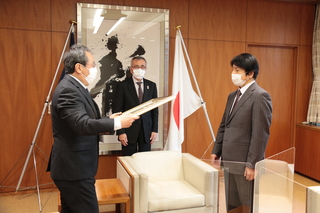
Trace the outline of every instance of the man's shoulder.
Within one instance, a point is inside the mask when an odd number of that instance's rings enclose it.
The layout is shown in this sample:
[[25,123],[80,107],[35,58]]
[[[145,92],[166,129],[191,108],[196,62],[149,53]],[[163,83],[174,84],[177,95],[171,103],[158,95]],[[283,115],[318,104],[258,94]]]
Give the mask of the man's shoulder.
[[65,87],[77,89],[78,88],[81,86],[79,82],[73,78],[69,76],[65,76],[59,83],[57,86],[58,89],[60,87],[65,88]]
[[268,93],[265,89],[261,87],[255,82],[252,86],[251,84],[251,88],[253,88],[256,92],[261,93]]
[[131,78],[127,78],[120,82],[119,85],[120,86],[122,86],[127,85],[132,83],[132,78],[130,77]]
[[152,81],[145,78],[144,77],[144,82],[149,84],[153,84],[156,85],[156,83]]

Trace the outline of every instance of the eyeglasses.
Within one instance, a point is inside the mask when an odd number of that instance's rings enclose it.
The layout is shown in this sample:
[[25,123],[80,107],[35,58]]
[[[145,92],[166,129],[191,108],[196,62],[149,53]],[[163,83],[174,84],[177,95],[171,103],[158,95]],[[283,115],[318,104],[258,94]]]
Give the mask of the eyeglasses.
[[143,65],[139,66],[140,65],[133,65],[135,66],[130,66],[135,69],[139,69],[139,68],[144,70],[148,68],[147,67]]

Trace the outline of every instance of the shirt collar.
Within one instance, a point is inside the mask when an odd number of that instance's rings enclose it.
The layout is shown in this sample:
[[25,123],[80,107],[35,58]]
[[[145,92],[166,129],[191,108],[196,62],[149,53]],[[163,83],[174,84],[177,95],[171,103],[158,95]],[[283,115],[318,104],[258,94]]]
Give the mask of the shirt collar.
[[137,81],[133,76],[132,78],[135,85],[136,85],[137,82],[139,82],[143,83],[143,78],[141,81]]
[[68,75],[73,78],[81,84],[79,85],[81,85],[86,89],[87,89],[87,85],[86,87],[79,79],[74,76],[70,74]]
[[244,86],[238,89],[241,91],[241,94],[244,94],[247,89],[254,83],[255,83],[255,80],[251,82]]

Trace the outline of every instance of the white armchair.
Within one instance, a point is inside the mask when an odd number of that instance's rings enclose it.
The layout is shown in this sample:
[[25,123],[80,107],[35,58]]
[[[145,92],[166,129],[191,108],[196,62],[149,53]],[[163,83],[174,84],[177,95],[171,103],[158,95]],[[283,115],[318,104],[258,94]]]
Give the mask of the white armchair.
[[307,192],[307,213],[320,213],[320,186],[315,186],[311,187],[308,187]]
[[129,157],[118,157],[117,164],[117,176],[122,182],[131,198],[131,208],[133,213],[161,212],[198,213],[217,213],[218,203],[218,171],[209,165],[197,158],[187,153],[183,153],[171,151],[153,151],[151,152],[145,152],[137,153]]

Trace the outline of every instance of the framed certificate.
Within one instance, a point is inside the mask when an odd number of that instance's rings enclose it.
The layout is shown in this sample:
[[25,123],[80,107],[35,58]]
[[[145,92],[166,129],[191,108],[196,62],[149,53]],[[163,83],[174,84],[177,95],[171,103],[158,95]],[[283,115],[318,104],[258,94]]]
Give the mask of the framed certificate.
[[167,96],[165,97],[161,97],[152,99],[135,107],[130,109],[130,110],[123,112],[123,114],[129,114],[138,116],[144,114],[144,113],[149,111],[166,103],[175,99],[175,96]]

